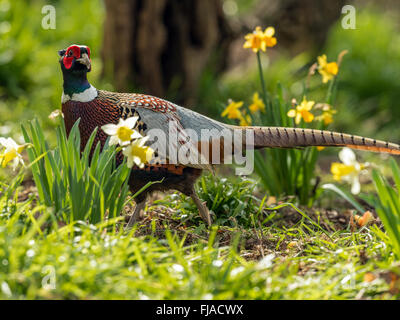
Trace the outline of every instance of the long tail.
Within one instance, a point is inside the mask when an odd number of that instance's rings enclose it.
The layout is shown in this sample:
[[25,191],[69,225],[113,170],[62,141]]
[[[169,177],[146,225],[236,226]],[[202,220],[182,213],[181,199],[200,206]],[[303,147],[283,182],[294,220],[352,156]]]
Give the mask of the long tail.
[[322,146],[347,147],[355,149],[366,150],[374,152],[387,153],[398,155],[400,155],[400,145],[383,141],[357,136],[341,133],[311,129],[276,127],[240,127],[243,129],[250,129],[254,130],[254,147],[257,148],[273,147],[288,148],[315,146]]

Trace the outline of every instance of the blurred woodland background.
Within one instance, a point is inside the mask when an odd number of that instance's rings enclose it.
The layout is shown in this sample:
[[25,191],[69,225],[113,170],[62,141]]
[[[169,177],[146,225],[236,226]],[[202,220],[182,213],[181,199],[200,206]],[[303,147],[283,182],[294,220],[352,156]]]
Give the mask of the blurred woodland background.
[[[254,124],[281,123],[316,129],[329,125],[329,129],[400,143],[400,0],[0,0],[0,136],[13,139],[1,139],[0,159],[0,173],[0,299],[229,299],[400,299],[400,202],[399,198],[400,172],[387,155],[365,152],[353,153],[341,148],[294,150],[273,148],[254,153],[254,175],[247,177],[233,176],[233,166],[219,167],[216,175],[204,175],[195,186],[199,197],[216,216],[211,229],[201,222],[195,203],[181,193],[154,194],[140,223],[131,231],[123,231],[123,224],[135,209],[125,183],[129,170],[123,165],[112,171],[114,152],[110,148],[90,162],[77,151],[80,142],[72,137],[67,144],[60,122],[48,116],[61,107],[62,81],[58,51],[74,44],[88,45],[91,49],[92,69],[88,76],[90,82],[98,89],[154,94],[221,121],[250,121]],[[275,27],[276,45],[259,55],[243,47],[245,36],[257,27]],[[347,50],[336,76],[326,84],[318,72],[307,80],[311,66],[325,53],[332,67],[342,51]],[[351,4],[355,9],[355,29],[342,28],[342,7]],[[220,116],[228,105],[241,105],[251,119]],[[48,12],[42,9],[50,4],[55,11],[55,29],[47,29],[42,26]],[[248,114],[256,92],[264,96],[265,109]],[[25,161],[25,165],[12,172],[13,159]],[[302,103],[303,119],[305,123],[293,119]],[[325,124],[324,112],[333,117],[333,123]],[[262,93],[261,78],[266,82],[268,95]],[[310,110],[314,100],[315,121],[311,121]],[[26,139],[32,146],[14,146]]]
[[[252,93],[259,90],[256,60],[251,50],[243,50],[244,35],[259,25],[263,27],[275,26],[278,44],[264,55],[265,75],[268,86],[273,92],[278,82],[283,83],[285,98],[289,100],[300,93],[309,68],[318,55],[326,53],[330,62],[343,50],[348,50],[340,70],[337,102],[335,107],[338,111],[332,128],[396,141],[400,139],[399,123],[400,115],[400,28],[399,23],[400,1],[288,0],[192,0],[188,1],[170,0],[71,0],[67,1],[19,0],[0,0],[0,135],[17,135],[20,121],[37,117],[49,128],[53,125],[47,114],[60,107],[62,80],[56,51],[74,43],[89,45],[92,52],[93,66],[90,81],[99,89],[149,93],[165,98],[218,119],[229,98],[250,101]],[[343,29],[341,8],[348,3],[356,7],[356,29]],[[42,6],[52,4],[56,10],[56,29],[42,29]],[[321,88],[320,84],[313,86],[313,95],[317,98]]]

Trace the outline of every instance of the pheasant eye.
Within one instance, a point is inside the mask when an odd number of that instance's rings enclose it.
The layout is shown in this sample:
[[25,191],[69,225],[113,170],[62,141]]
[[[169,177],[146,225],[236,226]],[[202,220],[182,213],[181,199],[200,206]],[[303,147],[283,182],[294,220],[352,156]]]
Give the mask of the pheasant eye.
[[73,51],[71,49],[68,53],[68,56],[73,56]]

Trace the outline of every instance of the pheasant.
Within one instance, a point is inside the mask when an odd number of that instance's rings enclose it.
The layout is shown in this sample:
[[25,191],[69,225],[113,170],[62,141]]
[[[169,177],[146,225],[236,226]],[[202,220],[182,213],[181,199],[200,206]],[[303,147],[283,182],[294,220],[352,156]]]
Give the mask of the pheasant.
[[[116,124],[119,120],[134,116],[138,117],[135,129],[145,135],[152,129],[160,129],[168,138],[169,132],[168,126],[171,122],[175,123],[180,140],[187,140],[189,130],[193,130],[198,133],[204,129],[213,130],[217,132],[224,130],[245,130],[251,132],[253,136],[253,141],[250,147],[255,149],[266,148],[292,148],[314,146],[330,146],[341,147],[346,146],[351,148],[400,155],[400,145],[342,133],[309,129],[278,127],[242,127],[225,124],[212,119],[163,99],[148,95],[133,93],[119,93],[97,90],[87,81],[87,73],[91,71],[90,47],[82,45],[72,45],[65,49],[59,51],[61,68],[63,76],[62,110],[68,135],[76,120],[80,119],[79,128],[81,136],[82,151],[91,134],[95,129],[111,123]],[[195,191],[194,185],[204,169],[212,169],[211,154],[202,163],[193,162],[173,162],[169,161],[148,163],[142,168],[133,166],[128,183],[132,192],[136,193],[149,182],[156,181],[162,182],[152,184],[137,196],[135,210],[128,223],[128,227],[132,226],[137,220],[145,206],[147,196],[154,191],[176,190],[192,198],[198,209],[201,217],[209,226],[212,222],[206,203],[201,201]],[[190,145],[190,150],[196,152],[203,158],[205,153],[201,146],[202,141],[193,141]],[[100,128],[95,136],[94,146],[99,142],[103,146],[108,136]],[[223,152],[225,146],[221,142],[220,148]],[[244,140],[239,142],[240,145],[245,144]]]

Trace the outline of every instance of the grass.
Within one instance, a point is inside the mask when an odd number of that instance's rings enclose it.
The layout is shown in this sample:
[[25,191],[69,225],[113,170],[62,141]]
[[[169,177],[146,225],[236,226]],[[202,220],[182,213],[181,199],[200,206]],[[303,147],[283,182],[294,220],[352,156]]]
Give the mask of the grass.
[[63,119],[57,130],[57,147],[51,149],[44,138],[44,134],[37,120],[21,126],[25,140],[33,146],[28,149],[28,155],[31,165],[34,180],[38,190],[40,202],[48,206],[53,206],[58,219],[65,221],[88,220],[92,223],[98,223],[106,218],[113,218],[119,216],[128,193],[128,179],[130,171],[125,162],[116,168],[116,159],[117,149],[106,142],[102,151],[100,153],[100,143],[93,145],[97,131],[93,131],[85,147],[84,153],[80,154],[81,141],[79,131],[79,120],[75,123],[70,132],[68,138]]
[[396,187],[394,187],[376,170],[373,171],[373,180],[378,193],[377,211],[383,222],[386,230],[394,245],[394,249],[397,257],[400,257],[400,171],[399,167],[395,161],[391,159],[392,176],[395,182]]
[[[147,217],[133,230],[128,233],[122,230],[120,219],[103,222],[94,225],[79,221],[63,225],[57,224],[51,209],[37,205],[37,194],[27,193],[18,175],[13,183],[0,185],[0,298],[5,299],[365,299],[394,299],[400,297],[396,282],[400,273],[400,265],[396,262],[390,240],[377,224],[359,229],[350,226],[348,216],[340,228],[325,214],[318,212],[312,215],[313,222],[290,207],[284,207],[278,210],[259,210],[258,205],[250,206],[246,223],[232,224],[222,218],[210,231],[197,219],[194,207],[187,208],[187,200],[170,194],[163,205],[149,208]],[[218,183],[235,192],[230,197],[238,197],[237,202],[244,197],[230,180],[223,180]],[[177,209],[189,213],[189,217],[176,216]],[[245,193],[250,197],[252,185]],[[209,189],[210,194],[219,189]]]

